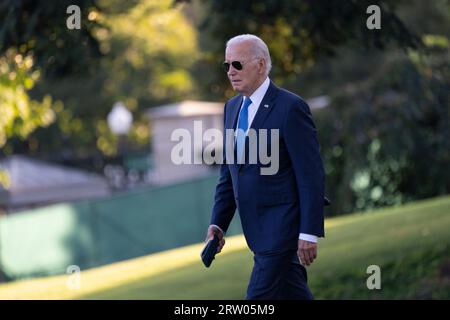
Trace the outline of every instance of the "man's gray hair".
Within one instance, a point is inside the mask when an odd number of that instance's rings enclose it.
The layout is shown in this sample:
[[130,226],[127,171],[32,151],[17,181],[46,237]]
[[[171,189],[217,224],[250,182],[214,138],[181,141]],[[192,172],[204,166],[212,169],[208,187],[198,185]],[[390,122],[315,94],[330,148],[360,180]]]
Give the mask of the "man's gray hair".
[[229,46],[244,42],[252,42],[252,50],[255,57],[264,59],[266,63],[266,76],[268,75],[272,67],[270,54],[267,46],[263,40],[256,36],[251,34],[243,34],[234,37],[228,40],[226,44],[226,48],[230,47]]

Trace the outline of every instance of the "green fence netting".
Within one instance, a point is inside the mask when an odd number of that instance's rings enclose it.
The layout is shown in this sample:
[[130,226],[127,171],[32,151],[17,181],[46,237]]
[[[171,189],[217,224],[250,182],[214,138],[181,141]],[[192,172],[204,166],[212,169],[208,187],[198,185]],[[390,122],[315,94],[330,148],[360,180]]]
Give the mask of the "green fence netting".
[[[65,273],[69,266],[76,265],[82,270],[89,268],[203,241],[210,218],[216,184],[218,179],[216,175],[175,185],[156,188],[143,189],[137,192],[129,192],[107,198],[73,203],[67,203],[49,206],[0,217],[0,270],[9,279],[14,279]],[[237,212],[227,235],[242,233]]]

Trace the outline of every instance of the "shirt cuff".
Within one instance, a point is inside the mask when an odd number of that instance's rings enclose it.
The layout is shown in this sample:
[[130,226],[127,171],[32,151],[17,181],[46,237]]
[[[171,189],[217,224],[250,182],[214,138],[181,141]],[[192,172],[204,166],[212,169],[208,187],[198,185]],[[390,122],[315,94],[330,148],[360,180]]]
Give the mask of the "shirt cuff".
[[300,233],[299,238],[300,240],[304,240],[310,242],[317,243],[317,236],[303,233]]
[[209,225],[212,226],[213,226],[217,228],[221,231],[224,236],[225,234],[221,228],[217,225],[213,224]]

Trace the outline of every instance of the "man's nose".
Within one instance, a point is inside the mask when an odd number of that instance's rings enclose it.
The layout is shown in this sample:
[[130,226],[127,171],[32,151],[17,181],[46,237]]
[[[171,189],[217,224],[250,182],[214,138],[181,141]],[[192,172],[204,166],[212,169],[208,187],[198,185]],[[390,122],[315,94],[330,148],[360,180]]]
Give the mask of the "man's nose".
[[231,76],[236,74],[237,72],[237,71],[231,64],[228,72],[228,76]]

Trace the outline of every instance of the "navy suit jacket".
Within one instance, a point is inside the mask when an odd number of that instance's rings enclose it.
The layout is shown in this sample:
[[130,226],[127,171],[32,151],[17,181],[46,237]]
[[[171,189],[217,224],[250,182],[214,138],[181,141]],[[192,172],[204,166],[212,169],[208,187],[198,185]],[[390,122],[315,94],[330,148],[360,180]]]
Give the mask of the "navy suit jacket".
[[[309,107],[303,99],[292,93],[276,86],[271,82],[250,127],[256,130],[267,129],[269,154],[271,149],[270,136],[270,129],[279,129],[279,169],[275,175],[261,175],[260,171],[261,167],[270,167],[259,162],[255,164],[247,163],[237,164],[235,159],[227,159],[225,147],[227,143],[224,133],[224,162],[220,168],[220,176],[216,189],[211,223],[219,226],[225,233],[228,228],[237,207],[238,208],[245,238],[250,249],[256,253],[268,253],[297,249],[299,233],[311,234],[320,237],[324,236],[324,218],[323,214],[325,177],[315,127]],[[243,95],[238,95],[226,102],[224,109],[224,129],[235,129]],[[247,152],[249,147],[247,137]]]

